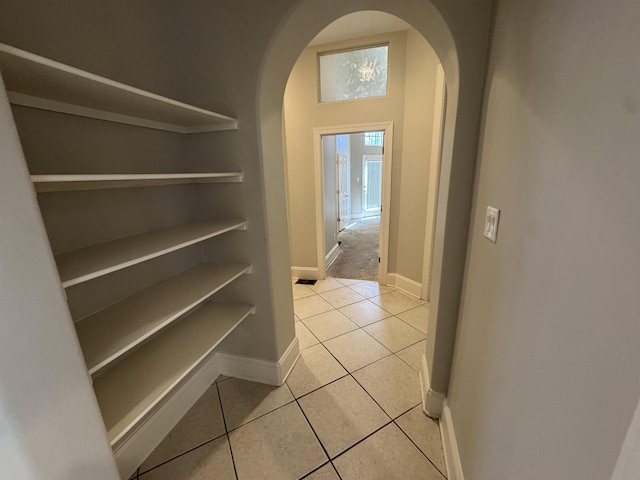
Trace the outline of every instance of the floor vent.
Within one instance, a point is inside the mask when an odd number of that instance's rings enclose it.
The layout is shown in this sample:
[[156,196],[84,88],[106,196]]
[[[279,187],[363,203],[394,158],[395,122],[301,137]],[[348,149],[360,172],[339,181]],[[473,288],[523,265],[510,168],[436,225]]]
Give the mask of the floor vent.
[[315,285],[317,281],[318,280],[302,279],[298,279],[296,282],[296,284],[310,285]]

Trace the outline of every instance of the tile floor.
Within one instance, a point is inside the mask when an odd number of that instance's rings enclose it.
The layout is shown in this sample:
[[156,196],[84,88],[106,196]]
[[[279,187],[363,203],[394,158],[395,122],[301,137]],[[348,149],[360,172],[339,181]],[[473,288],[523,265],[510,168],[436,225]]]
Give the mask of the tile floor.
[[424,350],[428,308],[423,302],[392,288],[372,282],[329,278],[312,286],[293,284],[295,325],[302,353],[284,385],[275,387],[232,378],[219,378],[148,458],[132,478],[141,480],[262,479],[284,480],[305,478],[311,480],[350,479],[445,479],[446,472],[438,424],[421,412],[418,370]]

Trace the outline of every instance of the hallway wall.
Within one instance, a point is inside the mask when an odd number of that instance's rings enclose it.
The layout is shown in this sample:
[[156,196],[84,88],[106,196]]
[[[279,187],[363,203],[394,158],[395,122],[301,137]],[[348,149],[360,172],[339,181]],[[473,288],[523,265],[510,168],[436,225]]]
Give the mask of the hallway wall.
[[[428,43],[414,30],[409,30],[346,41],[308,47],[302,52],[291,73],[285,94],[284,104],[289,210],[289,226],[291,230],[291,264],[300,267],[316,267],[316,245],[309,237],[316,229],[315,206],[309,193],[314,191],[313,148],[313,128],[385,121],[394,121],[394,142],[392,178],[392,195],[390,209],[389,272],[399,274],[417,282],[422,280],[422,261],[426,214],[426,190],[430,152],[435,72],[438,59]],[[343,102],[318,103],[317,53],[373,44],[389,42],[389,75],[387,96]]]
[[[444,150],[456,158],[453,167],[472,166],[480,98],[479,90],[484,64],[489,0],[470,3],[466,0],[407,0],[399,3],[386,0],[354,0],[350,2],[275,0],[270,2],[191,0],[159,3],[155,0],[112,0],[108,2],[92,0],[4,0],[0,17],[0,41],[163,95],[238,117],[241,128],[236,132],[189,136],[190,164],[194,169],[206,162],[217,166],[240,165],[246,174],[242,194],[250,224],[252,261],[255,267],[251,280],[259,314],[226,347],[245,355],[269,361],[278,360],[294,336],[285,203],[285,189],[281,147],[282,95],[289,69],[304,45],[324,26],[340,16],[358,10],[380,9],[414,22],[438,50],[451,82],[452,109],[448,118],[452,125]],[[73,400],[89,394],[91,388],[65,391],[69,398],[53,403],[48,396],[28,395],[22,392],[43,390],[41,380],[57,379],[72,383],[87,373],[74,373],[57,360],[66,350],[64,343],[53,340],[45,351],[54,352],[53,361],[39,364],[29,374],[16,379],[21,388],[15,388],[0,376],[0,385],[18,400],[26,413],[21,419],[2,397],[3,421],[10,421],[15,457],[0,466],[0,476],[14,477],[12,469],[14,458],[21,458],[31,465],[50,465],[53,457],[61,467],[59,478],[75,478],[87,468],[87,456],[74,446],[77,441],[93,445],[91,436],[74,430],[74,436],[65,436],[34,422],[38,419],[74,417],[81,422]],[[461,262],[457,257],[466,240],[447,239],[448,255],[443,263],[449,273],[443,284],[456,284]],[[466,217],[470,194],[463,188],[455,202],[449,202],[449,209]],[[19,309],[15,317],[35,328],[39,319]],[[457,175],[453,188],[469,184],[467,175]],[[440,309],[447,316],[458,309],[444,302]],[[33,474],[34,479],[51,479],[52,470]],[[43,355],[39,345],[21,354],[35,356]],[[97,473],[93,468],[94,478],[113,479],[113,475]],[[111,453],[105,450],[100,460],[112,462]],[[60,315],[49,318],[54,323],[68,321]],[[466,232],[466,221],[451,224]],[[17,331],[29,339],[27,325]],[[83,370],[81,359],[76,360],[76,371]],[[6,326],[7,318],[0,316],[0,327]],[[100,422],[97,408],[93,420]],[[97,426],[93,434],[104,434]],[[3,293],[12,291],[3,285]],[[22,263],[22,273],[29,269]],[[286,28],[287,36],[279,35]],[[18,364],[20,358],[11,357]]]
[[[563,1],[542,0],[537,2],[502,1],[498,4],[487,83],[469,256],[449,396],[451,412],[466,479],[477,480],[509,479],[530,480],[541,478],[599,480],[610,478],[640,394],[639,364],[640,250],[638,137],[640,104],[637,19],[640,15],[639,2]],[[496,245],[483,237],[483,222],[487,204],[502,209]]]

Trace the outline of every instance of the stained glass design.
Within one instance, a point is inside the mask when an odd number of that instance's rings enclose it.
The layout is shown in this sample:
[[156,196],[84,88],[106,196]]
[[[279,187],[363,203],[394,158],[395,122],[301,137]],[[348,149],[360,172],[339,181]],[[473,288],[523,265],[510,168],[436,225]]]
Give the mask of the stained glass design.
[[320,72],[320,90],[321,102],[329,102],[383,96],[387,94],[388,45],[334,53],[324,54],[319,56]]

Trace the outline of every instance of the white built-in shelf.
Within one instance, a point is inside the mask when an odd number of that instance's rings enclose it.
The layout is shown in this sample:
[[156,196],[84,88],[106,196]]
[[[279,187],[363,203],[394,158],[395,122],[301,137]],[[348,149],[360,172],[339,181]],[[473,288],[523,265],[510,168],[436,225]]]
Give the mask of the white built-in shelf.
[[31,175],[31,179],[38,193],[48,192],[89,190],[167,185],[201,183],[221,183],[242,182],[244,175],[240,172],[221,172],[219,173],[175,173],[153,174],[61,174]]
[[94,388],[106,427],[109,440],[114,450],[139,425],[193,372],[202,365],[216,346],[243,320],[254,311],[254,307],[247,305],[207,303],[193,313],[165,330],[94,380]]
[[55,258],[63,287],[69,287],[169,253],[233,230],[244,230],[248,227],[246,220],[221,220],[191,223],[116,240],[66,253],[58,254]]
[[181,133],[194,133],[223,130],[237,129],[237,120],[233,118],[142,90],[14,47],[0,43],[0,70],[4,79],[10,102],[19,105],[103,120]]
[[81,320],[76,325],[76,329],[90,375],[96,374],[120,357],[178,319],[183,315],[205,301],[212,295],[243,274],[250,273],[251,269],[250,265],[223,265],[201,264],[196,267],[170,278]]

